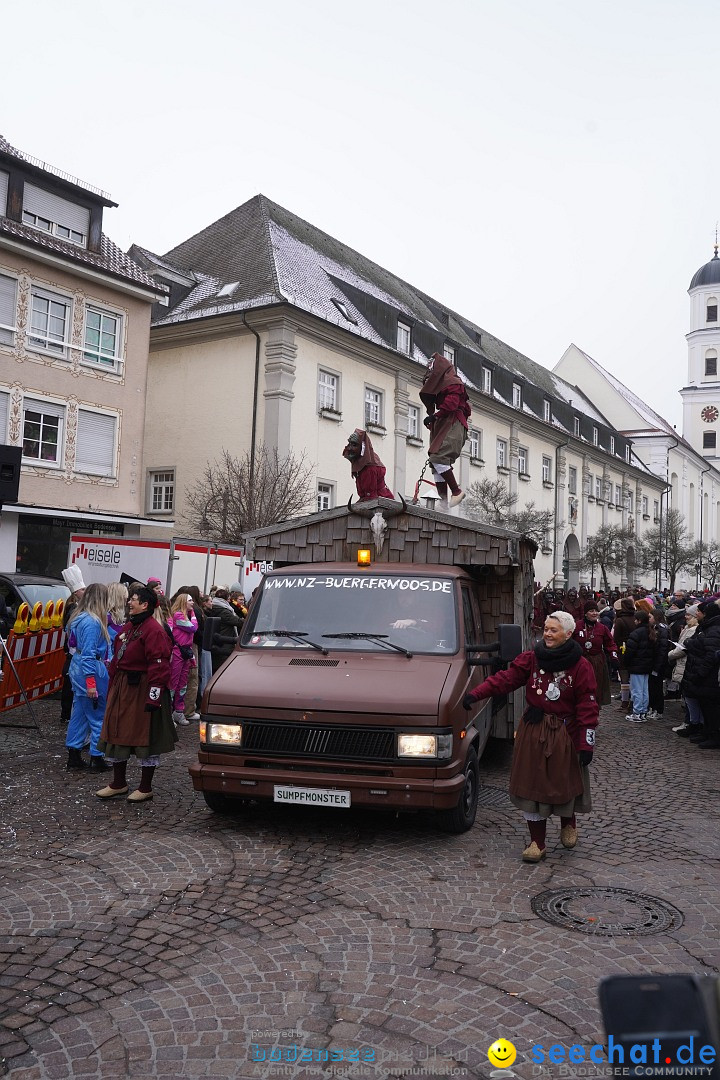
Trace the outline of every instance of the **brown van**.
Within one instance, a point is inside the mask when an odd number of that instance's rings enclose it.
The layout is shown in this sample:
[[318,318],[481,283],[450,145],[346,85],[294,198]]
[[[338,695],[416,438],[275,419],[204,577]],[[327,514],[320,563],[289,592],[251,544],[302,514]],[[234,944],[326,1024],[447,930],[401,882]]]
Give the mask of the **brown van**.
[[[521,650],[521,625],[527,628],[533,564],[520,565],[516,535],[412,507],[392,521],[393,534],[405,535],[406,544],[389,548],[398,561],[371,560],[369,565],[358,566],[355,513],[335,510],[333,531],[341,533],[338,554],[353,548],[354,562],[311,561],[277,567],[285,551],[311,549],[315,520],[327,522],[328,512],[253,534],[256,558],[274,559],[275,570],[266,575],[246,619],[238,646],[210,684],[203,700],[198,763],[190,767],[193,782],[212,810],[225,811],[248,799],[340,810],[354,806],[437,811],[442,826],[453,833],[471,828],[477,811],[480,758],[490,735],[511,738],[514,725],[513,699],[487,702],[471,717],[462,707],[463,696],[482,679],[486,663],[504,664]],[[423,551],[451,551],[470,561],[462,565],[412,561],[415,543],[407,534],[425,540]],[[440,535],[455,546],[432,547],[432,536]]]

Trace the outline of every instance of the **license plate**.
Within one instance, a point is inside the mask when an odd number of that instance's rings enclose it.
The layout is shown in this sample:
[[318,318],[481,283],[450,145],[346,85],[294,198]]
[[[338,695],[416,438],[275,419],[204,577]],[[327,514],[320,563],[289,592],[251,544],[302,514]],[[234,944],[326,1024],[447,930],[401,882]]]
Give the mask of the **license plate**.
[[278,785],[274,785],[274,802],[279,803],[314,806],[324,806],[333,808],[349,808],[351,804],[351,793],[347,790],[323,789]]

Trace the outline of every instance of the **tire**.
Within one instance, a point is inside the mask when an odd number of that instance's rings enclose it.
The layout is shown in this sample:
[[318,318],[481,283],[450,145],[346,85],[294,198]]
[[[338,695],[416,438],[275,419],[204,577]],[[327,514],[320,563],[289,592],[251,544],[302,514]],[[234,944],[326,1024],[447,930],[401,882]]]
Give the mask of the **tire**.
[[246,804],[246,800],[231,797],[219,792],[209,791],[202,792],[207,808],[216,813],[232,814],[243,808]]
[[468,751],[464,772],[464,782],[457,804],[453,809],[438,812],[438,822],[442,830],[454,834],[460,834],[469,830],[474,823],[477,811],[479,788],[479,768],[477,754],[473,746]]

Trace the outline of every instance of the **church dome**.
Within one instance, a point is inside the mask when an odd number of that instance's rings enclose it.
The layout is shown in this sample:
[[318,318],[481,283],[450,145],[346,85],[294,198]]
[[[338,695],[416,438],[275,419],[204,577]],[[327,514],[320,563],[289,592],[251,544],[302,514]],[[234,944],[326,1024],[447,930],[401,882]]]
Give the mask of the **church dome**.
[[716,246],[713,258],[698,270],[694,275],[690,283],[689,290],[702,286],[720,284],[720,258],[718,255],[718,247]]

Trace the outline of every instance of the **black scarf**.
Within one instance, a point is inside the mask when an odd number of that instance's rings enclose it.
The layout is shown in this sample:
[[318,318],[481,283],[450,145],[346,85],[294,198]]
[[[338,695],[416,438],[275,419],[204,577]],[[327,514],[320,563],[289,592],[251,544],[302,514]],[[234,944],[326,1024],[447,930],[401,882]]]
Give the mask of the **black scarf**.
[[152,616],[152,612],[147,611],[129,616],[128,621],[136,627],[141,625],[145,621]]
[[552,673],[562,670],[567,670],[575,665],[583,654],[579,644],[571,638],[563,644],[551,649],[546,647],[543,642],[539,642],[534,648],[534,654],[541,668]]
[[[538,643],[533,650],[539,666],[543,669],[553,673],[567,670],[575,665],[584,653],[577,642],[570,638],[563,645],[550,649],[545,646],[543,642]],[[542,707],[535,705],[529,705],[524,713],[523,718],[526,723],[533,724],[539,723],[542,719],[544,712]]]

